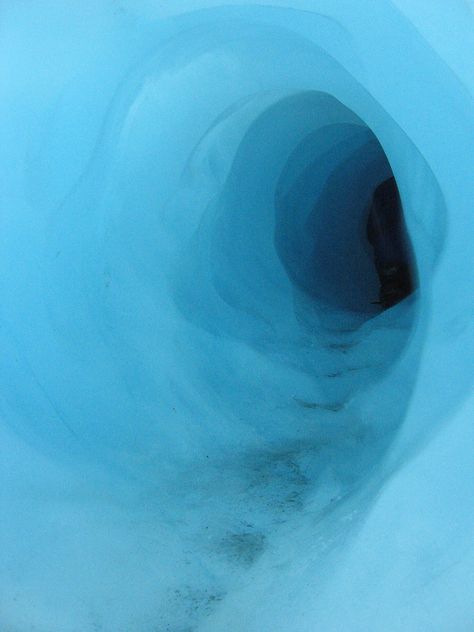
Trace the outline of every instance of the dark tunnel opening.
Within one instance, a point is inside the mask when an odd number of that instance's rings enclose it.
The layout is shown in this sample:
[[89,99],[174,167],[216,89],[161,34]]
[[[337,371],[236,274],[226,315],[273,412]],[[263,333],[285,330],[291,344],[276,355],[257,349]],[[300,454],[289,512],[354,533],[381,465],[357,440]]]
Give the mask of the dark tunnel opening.
[[379,298],[377,302],[383,309],[387,309],[397,304],[410,295],[416,287],[416,277],[413,253],[405,224],[402,204],[395,177],[392,176],[380,184],[374,191],[367,221],[367,238],[372,247],[374,264],[379,280]]
[[354,313],[366,320],[397,304],[410,295],[417,286],[416,261],[404,217],[404,210],[395,178],[384,150],[372,131],[366,126],[349,123],[339,123],[322,127],[305,138],[293,152],[283,170],[277,186],[275,201],[277,223],[275,235],[276,248],[288,274],[294,284],[319,303],[336,309]]

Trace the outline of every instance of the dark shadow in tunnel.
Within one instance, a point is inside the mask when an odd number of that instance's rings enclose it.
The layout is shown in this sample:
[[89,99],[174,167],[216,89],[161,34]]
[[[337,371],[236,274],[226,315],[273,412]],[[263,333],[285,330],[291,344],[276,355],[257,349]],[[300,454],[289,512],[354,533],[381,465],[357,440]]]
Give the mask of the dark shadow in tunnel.
[[368,128],[358,125],[340,124],[322,128],[308,137],[295,149],[280,177],[275,201],[277,220],[275,238],[276,248],[288,274],[296,286],[319,302],[333,308],[357,314],[360,321],[368,320],[384,309],[391,307],[409,295],[416,286],[415,259],[405,225],[399,194],[390,164],[378,140]]
[[399,303],[413,292],[416,286],[416,274],[413,253],[405,224],[400,196],[395,178],[392,176],[383,182],[376,188],[372,198],[367,223],[367,238],[372,247],[374,264],[379,278],[379,303],[383,309],[387,309]]

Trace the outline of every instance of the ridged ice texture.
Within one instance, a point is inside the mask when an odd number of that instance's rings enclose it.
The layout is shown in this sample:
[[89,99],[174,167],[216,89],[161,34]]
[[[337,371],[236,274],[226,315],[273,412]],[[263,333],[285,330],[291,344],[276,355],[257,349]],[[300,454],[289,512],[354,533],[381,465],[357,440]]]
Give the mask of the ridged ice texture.
[[[474,528],[473,486],[474,218],[472,62],[473,22],[471,1],[369,0],[220,1],[216,0],[77,0],[42,3],[6,2],[0,28],[1,381],[0,446],[0,631],[5,632],[379,632],[460,632],[473,626]],[[393,172],[399,184],[420,287],[411,298],[382,314],[376,306],[377,281],[364,231],[371,190]]]

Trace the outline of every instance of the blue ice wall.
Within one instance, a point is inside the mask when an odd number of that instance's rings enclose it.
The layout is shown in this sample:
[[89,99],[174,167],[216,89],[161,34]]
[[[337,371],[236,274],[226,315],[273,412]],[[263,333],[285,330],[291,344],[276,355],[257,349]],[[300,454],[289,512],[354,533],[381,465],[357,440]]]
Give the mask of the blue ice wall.
[[[269,2],[124,0],[6,3],[2,12],[0,55],[1,362],[0,629],[10,632],[303,631],[468,631],[474,620],[471,589],[474,570],[472,483],[473,278],[474,192],[472,153],[474,126],[472,63],[473,19],[470,3],[410,0]],[[377,279],[363,229],[372,190],[393,172],[398,181],[420,286],[412,297],[382,314],[376,305]]]

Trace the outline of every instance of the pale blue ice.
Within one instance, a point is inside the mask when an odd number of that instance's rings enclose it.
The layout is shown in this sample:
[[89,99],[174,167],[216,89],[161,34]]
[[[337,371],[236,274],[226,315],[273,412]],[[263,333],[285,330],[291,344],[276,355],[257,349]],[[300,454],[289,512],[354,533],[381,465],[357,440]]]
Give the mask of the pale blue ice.
[[[471,0],[145,0],[5,0],[0,25],[0,632],[471,632],[474,628],[474,207],[473,6]],[[383,313],[376,304],[378,281],[364,235],[364,216],[372,189],[393,172],[398,183],[417,268],[418,290],[409,298]]]

